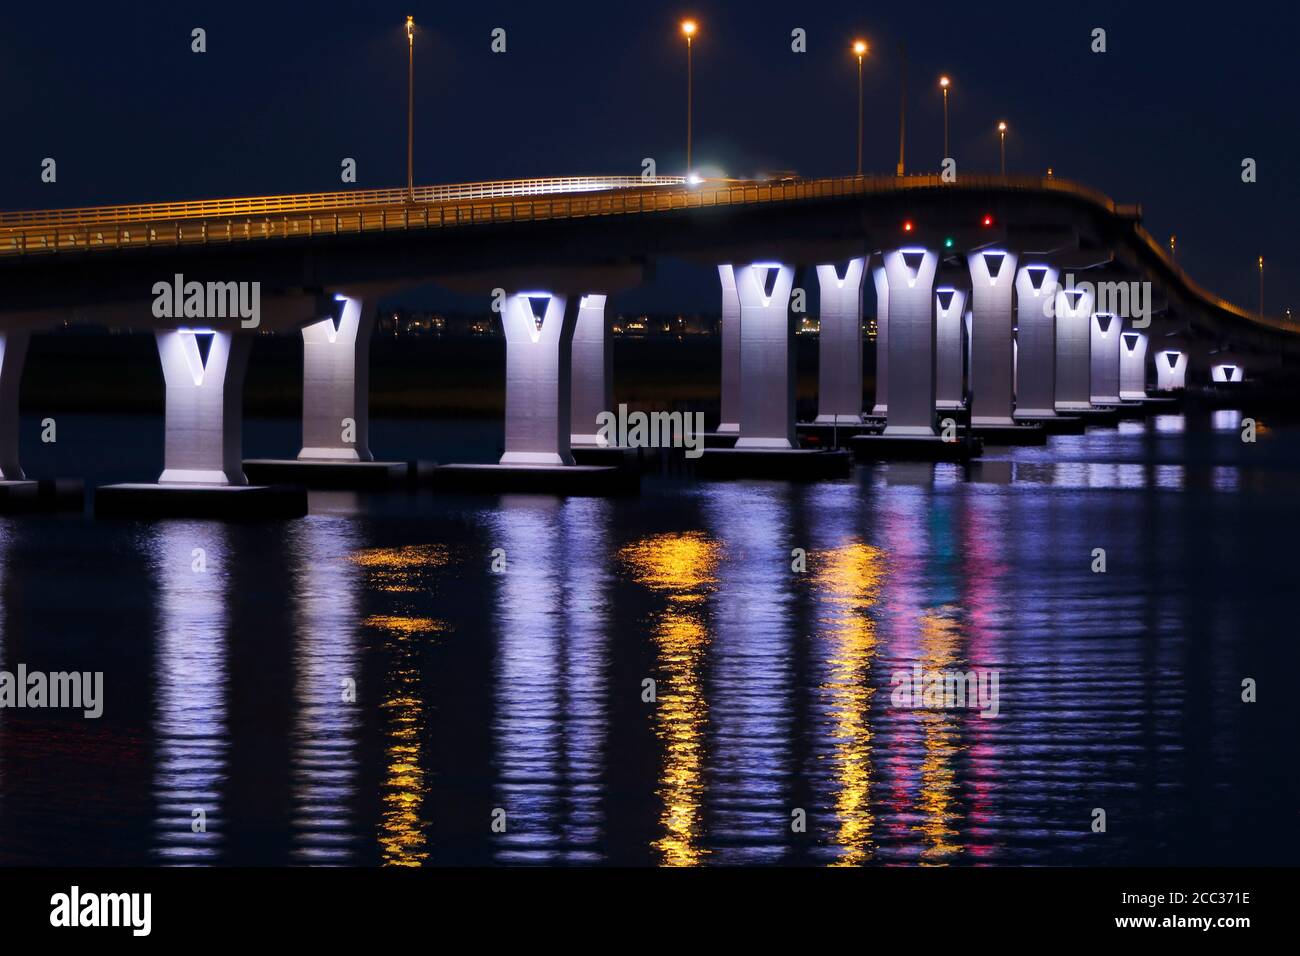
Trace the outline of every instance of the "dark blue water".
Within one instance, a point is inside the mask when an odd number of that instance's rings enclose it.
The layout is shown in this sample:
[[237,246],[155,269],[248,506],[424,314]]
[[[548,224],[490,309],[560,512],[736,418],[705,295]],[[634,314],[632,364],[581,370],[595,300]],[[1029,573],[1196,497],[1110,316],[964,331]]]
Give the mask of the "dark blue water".
[[[638,499],[314,494],[308,519],[264,527],[186,521],[110,522],[69,515],[0,518],[0,662],[6,669],[103,671],[105,710],[99,721],[57,710],[0,710],[0,863],[723,864],[1294,863],[1298,849],[1295,584],[1300,577],[1300,432],[1278,427],[1243,445],[1235,412],[1199,412],[1054,438],[1046,449],[995,450],[967,477],[951,466],[861,466],[847,482],[698,484],[688,477],[649,477]],[[161,462],[158,420],[64,416],[54,445],[41,445],[31,421],[23,443],[29,473],[106,480],[155,478]],[[1000,712],[895,706],[891,675],[920,666],[998,673]],[[377,422],[373,446],[385,456],[489,460],[501,433],[490,424]],[[295,422],[248,421],[247,453],[289,455],[298,448]],[[1258,681],[1258,702],[1242,702],[1242,679]],[[1095,548],[1106,549],[1106,573],[1092,572]],[[1095,809],[1105,810],[1106,832],[1092,832]]]

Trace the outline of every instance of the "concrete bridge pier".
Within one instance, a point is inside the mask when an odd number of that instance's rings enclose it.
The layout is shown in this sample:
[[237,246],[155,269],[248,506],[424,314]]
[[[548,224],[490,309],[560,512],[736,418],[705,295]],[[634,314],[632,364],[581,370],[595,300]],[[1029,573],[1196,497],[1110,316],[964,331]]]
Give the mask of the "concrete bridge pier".
[[870,415],[877,418],[888,418],[888,370],[889,288],[882,260],[878,262],[872,267],[872,276],[876,294],[876,331],[875,348],[876,360],[873,402]]
[[966,292],[951,286],[943,286],[935,290],[936,339],[935,348],[935,370],[936,408],[944,412],[961,408],[964,400],[964,340],[965,336],[964,315],[968,296]]
[[26,481],[26,477],[20,465],[19,446],[19,391],[31,334],[24,330],[10,330],[0,334],[0,484],[11,487],[19,483],[35,485]]
[[1090,327],[1091,353],[1090,400],[1093,406],[1118,405],[1121,401],[1120,394],[1120,332],[1123,320],[1112,313],[1094,313]]
[[306,513],[306,496],[302,490],[250,485],[242,468],[242,389],[253,338],[220,329],[171,328],[154,332],[166,386],[164,426],[164,468],[156,484],[129,484],[104,486],[96,491],[95,514],[108,517],[296,517]]
[[741,339],[741,308],[736,283],[734,267],[728,263],[717,266],[721,288],[721,323],[720,332],[722,357],[721,380],[720,419],[718,430],[719,434],[738,435],[740,430],[741,395],[741,374],[740,361]]
[[755,477],[834,477],[849,473],[850,457],[845,451],[799,449],[796,436],[795,405],[794,318],[789,309],[796,268],[777,261],[760,261],[731,267],[739,309],[739,352],[740,392],[739,434],[733,448],[706,448],[697,466],[698,475],[716,478]]
[[331,316],[301,329],[304,347],[303,400],[303,445],[297,457],[301,460],[346,461],[373,461],[369,443],[369,356],[371,335],[375,321],[374,304],[363,299],[338,295],[342,307],[338,322]]
[[1217,357],[1210,369],[1211,373],[1211,381],[1216,384],[1242,383],[1245,379],[1245,365],[1236,355],[1227,357]]
[[1039,420],[1055,418],[1056,362],[1056,307],[1059,270],[1045,263],[1033,262],[1021,266],[1016,277],[1017,352],[1016,359],[1015,420]]
[[[574,386],[573,375],[573,343],[581,309],[587,308],[589,321],[599,313],[602,324],[605,295],[583,296],[561,291],[525,291],[506,295],[501,314],[506,343],[506,385],[504,451],[497,464],[452,464],[433,469],[432,482],[440,490],[481,493],[502,492],[599,495],[634,489],[640,484],[638,474],[613,466],[576,464],[572,451]],[[598,429],[593,416],[590,427],[593,440]]]
[[879,310],[888,313],[890,330],[887,347],[889,375],[892,386],[889,397],[885,436],[935,437],[934,418],[936,394],[935,379],[935,348],[936,340],[934,279],[938,264],[938,255],[923,248],[903,248],[884,253],[880,270],[887,291],[888,303]]
[[251,482],[277,484],[295,484],[324,488],[377,489],[405,482],[416,470],[413,462],[375,461],[369,442],[369,382],[370,346],[376,316],[374,296],[350,292],[336,292],[330,305],[335,313],[302,326],[303,355],[302,446],[296,459],[247,459],[242,465]]
[[1121,332],[1120,371],[1120,398],[1125,401],[1143,401],[1146,397],[1148,338],[1146,333],[1131,329]]
[[817,424],[862,425],[863,383],[862,294],[867,262],[866,256],[848,259],[842,272],[836,263],[816,266],[819,285],[820,312],[818,400]]
[[1091,328],[1094,297],[1088,289],[1065,288],[1057,290],[1055,302],[1056,323],[1055,366],[1055,409],[1059,412],[1082,412],[1091,409]]
[[1156,379],[1156,388],[1158,392],[1174,392],[1184,390],[1186,382],[1186,373],[1188,365],[1188,353],[1186,349],[1168,347],[1156,353],[1155,357]]
[[970,354],[971,426],[974,433],[995,444],[1043,444],[1046,439],[1042,428],[1035,425],[1018,425],[1015,420],[1015,370],[1014,307],[1018,254],[1002,249],[980,249],[968,253],[967,259],[971,280],[972,317]]
[[613,412],[612,377],[612,342],[605,314],[607,296],[599,294],[582,296],[578,308],[571,350],[571,429],[570,442],[572,446],[600,446],[597,417],[603,412]]
[[740,304],[740,429],[735,448],[767,448],[788,449],[796,447],[795,426],[795,386],[792,318],[789,308],[795,269],[791,266],[772,261],[734,267],[736,289]]

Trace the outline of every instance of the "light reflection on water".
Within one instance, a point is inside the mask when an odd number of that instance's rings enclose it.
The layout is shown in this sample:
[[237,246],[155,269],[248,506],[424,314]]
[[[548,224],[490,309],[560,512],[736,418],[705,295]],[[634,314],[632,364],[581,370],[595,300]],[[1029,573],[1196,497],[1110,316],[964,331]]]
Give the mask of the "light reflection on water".
[[[122,840],[105,854],[122,862],[243,863],[259,829],[283,841],[283,863],[798,864],[1144,863],[1271,859],[1297,847],[1293,820],[1268,816],[1297,793],[1287,767],[1271,771],[1271,789],[1253,785],[1263,758],[1290,750],[1295,720],[1257,719],[1239,702],[1240,676],[1290,672],[1297,651],[1287,634],[1289,570],[1270,543],[1300,535],[1300,514],[1281,489],[1300,473],[1261,444],[1274,484],[1241,452],[1236,434],[1162,415],[1149,426],[1061,437],[1054,448],[995,451],[967,476],[953,466],[881,465],[844,482],[799,485],[650,478],[640,499],[552,499],[538,496],[444,500],[356,496],[291,525],[238,529],[208,522],[45,524],[39,534],[0,538],[0,662],[39,637],[56,660],[75,661],[85,622],[74,614],[45,613],[38,636],[9,604],[32,592],[51,605],[55,578],[32,567],[34,550],[101,562],[94,581],[135,610],[104,619],[96,639],[132,661],[107,675],[109,708],[96,732],[144,738],[148,847]],[[0,860],[77,860],[75,809],[37,805],[30,761],[12,759],[18,712],[0,714]],[[922,668],[998,671],[1001,712],[989,720],[973,709],[914,709],[893,703],[894,676]],[[150,695],[143,727],[112,704],[124,685]],[[283,769],[238,758],[266,736],[282,740]],[[242,696],[231,688],[284,688],[289,706]],[[1090,832],[1091,808],[1103,806],[1115,825],[1103,839]],[[1091,571],[1095,548],[1106,549],[1107,572]],[[287,669],[250,682],[246,668]],[[247,796],[284,787],[284,802]]]

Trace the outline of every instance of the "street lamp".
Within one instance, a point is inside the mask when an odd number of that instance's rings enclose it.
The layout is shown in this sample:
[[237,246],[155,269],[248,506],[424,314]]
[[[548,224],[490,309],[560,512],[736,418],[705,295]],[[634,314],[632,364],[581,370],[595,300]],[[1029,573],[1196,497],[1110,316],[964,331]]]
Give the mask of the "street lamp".
[[1004,177],[1006,174],[1005,149],[1005,137],[1007,126],[1006,121],[999,121],[997,128],[1000,138],[1001,173]]
[[946,74],[939,77],[939,85],[942,91],[943,98],[944,146],[944,152],[943,157],[945,161],[949,157],[949,136],[948,113],[948,93],[950,85],[950,79]]
[[862,177],[863,171],[863,59],[869,49],[866,41],[856,40],[853,44],[852,50],[856,56],[858,69],[857,73],[858,85],[857,89],[858,95],[858,125],[857,148],[857,175]]
[[1169,241],[1171,255],[1171,259],[1176,263],[1176,234],[1171,234]]
[[413,46],[414,24],[412,16],[407,16],[405,27],[408,40],[408,180],[408,200],[414,202],[413,179]]
[[698,28],[694,20],[687,19],[681,22],[681,32],[685,36],[687,44],[688,77],[687,94],[687,129],[686,152],[686,168],[687,176],[690,177],[692,170],[692,99],[693,85],[692,42]]

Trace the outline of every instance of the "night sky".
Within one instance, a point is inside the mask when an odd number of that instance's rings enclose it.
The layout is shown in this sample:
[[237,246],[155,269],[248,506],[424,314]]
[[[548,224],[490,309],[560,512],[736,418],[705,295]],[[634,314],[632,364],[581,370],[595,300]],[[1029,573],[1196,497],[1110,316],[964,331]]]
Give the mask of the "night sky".
[[[1293,220],[1300,205],[1300,125],[1297,120],[1294,46],[1300,17],[1294,4],[974,3],[877,4],[751,0],[729,3],[365,3],[6,3],[0,22],[0,207],[11,209],[341,189],[340,160],[355,157],[360,188],[401,186],[405,182],[406,13],[417,18],[415,182],[421,184],[553,175],[639,173],[642,157],[654,157],[662,174],[684,166],[685,48],[676,25],[684,14],[700,20],[696,51],[696,165],[734,175],[789,169],[806,176],[851,174],[855,163],[855,62],[847,47],[858,34],[873,44],[865,69],[866,169],[892,173],[897,156],[900,42],[908,47],[908,171],[936,170],[942,149],[940,72],[952,75],[951,148],[961,172],[997,171],[996,120],[1008,120],[1008,171],[1040,174],[1047,168],[1143,207],[1146,225],[1161,241],[1176,232],[1180,262],[1209,289],[1252,309],[1257,303],[1256,255],[1266,257],[1266,309],[1300,308]],[[618,298],[616,308],[717,310],[716,280],[705,269],[664,267],[653,285]],[[40,162],[47,155],[58,161],[58,183],[40,183]],[[1106,28],[1108,53],[1090,53],[1092,28]],[[207,30],[208,53],[191,53],[190,30]],[[1242,158],[1258,161],[1258,183],[1241,183]],[[791,30],[806,29],[808,53],[791,53]],[[494,27],[507,29],[507,53],[489,50]],[[449,304],[444,295],[411,293],[409,304]]]

